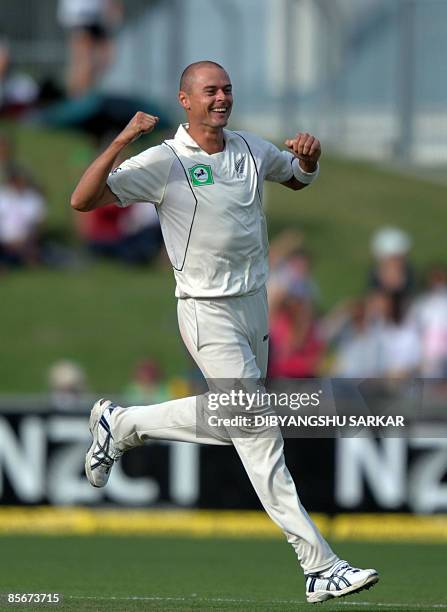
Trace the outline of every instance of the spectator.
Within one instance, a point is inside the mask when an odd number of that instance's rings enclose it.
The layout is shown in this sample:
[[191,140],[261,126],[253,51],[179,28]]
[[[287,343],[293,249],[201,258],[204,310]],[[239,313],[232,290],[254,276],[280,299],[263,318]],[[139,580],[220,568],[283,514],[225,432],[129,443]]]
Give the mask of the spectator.
[[280,234],[279,234],[271,241],[269,253],[269,258],[270,270],[273,271],[285,261],[287,260],[291,253],[302,248],[303,248],[304,240],[303,236],[298,230],[283,230]]
[[324,345],[319,335],[314,316],[312,301],[313,296],[309,283],[304,279],[294,283],[292,289],[281,294],[276,293],[274,306],[271,310],[270,329],[270,354],[268,374],[271,378],[285,377],[298,378],[309,378],[317,375],[323,355]]
[[365,300],[358,303],[357,308],[353,311],[351,321],[351,334],[345,334],[338,347],[335,359],[335,374],[342,377],[357,378],[375,378],[400,379],[409,377],[418,373],[421,362],[421,346],[419,337],[412,326],[405,321],[402,306],[402,302],[398,296],[393,296],[385,291],[377,291],[371,294]]
[[124,237],[122,247],[122,254],[123,258],[127,263],[136,264],[144,264],[149,262],[158,256],[163,246],[163,240],[158,215],[155,206],[146,202],[137,202],[128,207],[129,214],[123,218],[124,232]]
[[13,69],[8,45],[5,40],[0,40],[0,112],[3,114],[16,115],[32,106],[37,100],[39,93],[39,88],[35,81],[29,75],[17,72]]
[[122,16],[122,6],[118,0],[59,0],[58,13],[59,22],[69,32],[69,62],[67,72],[67,88],[69,97],[77,97],[85,95],[97,82],[99,78],[110,64],[113,57],[113,48],[112,35],[113,31],[120,23]]
[[277,300],[281,301],[284,295],[288,293],[292,294],[297,293],[301,295],[304,285],[306,286],[306,293],[314,303],[318,301],[320,292],[312,274],[312,260],[310,255],[303,245],[303,238],[301,234],[292,230],[285,230],[272,243],[270,258],[270,274],[268,285],[269,306],[271,311],[275,311]]
[[412,267],[409,261],[409,254],[411,247],[411,240],[407,233],[398,228],[390,227],[383,227],[375,233],[371,242],[371,249],[375,262],[370,274],[369,283],[369,289],[384,291],[393,297],[405,302],[412,293],[414,282],[414,276]]
[[275,302],[277,298],[281,300],[281,296],[284,292],[292,295],[296,293],[301,294],[305,286],[307,297],[314,303],[318,302],[319,296],[319,290],[317,285],[312,276],[311,269],[311,261],[310,254],[302,247],[296,249],[288,255],[287,259],[280,262],[271,272],[268,287],[269,299],[270,307],[275,309]]
[[426,292],[416,300],[409,313],[409,320],[421,338],[422,350],[422,363],[421,372],[424,377],[430,378],[447,377],[447,273],[445,265],[432,265],[426,275]]
[[95,209],[86,214],[77,217],[80,234],[84,240],[90,253],[97,256],[115,259],[130,264],[144,264],[149,262],[160,253],[162,246],[162,240],[161,231],[157,214],[153,205],[149,203],[135,203],[125,208],[110,205]]
[[35,187],[25,171],[17,165],[10,165],[6,172],[6,183],[0,187],[0,263],[7,265],[34,265],[40,260],[39,228],[46,215],[45,202],[42,196]]
[[[336,348],[333,371],[336,376],[347,378],[366,378],[379,376],[379,358],[380,352],[378,335],[375,331],[375,326],[381,324],[380,319],[375,321],[368,309],[368,298],[364,297],[343,305],[343,308],[330,315],[332,330],[332,339],[335,343]],[[325,325],[328,328],[326,320]]]
[[317,376],[323,354],[324,344],[317,329],[314,313],[314,306],[319,296],[318,288],[312,276],[312,263],[310,255],[303,245],[303,236],[294,230],[285,230],[273,241],[270,260],[271,271],[268,286],[268,292],[270,316],[270,354],[268,374],[271,377],[291,377],[300,378]]
[[80,365],[73,361],[65,359],[56,362],[50,368],[48,374],[48,380],[50,392],[50,396],[53,407],[60,410],[68,410],[79,407],[82,399],[86,392],[86,375],[84,370]]
[[122,243],[125,238],[124,219],[129,213],[129,209],[125,208],[120,208],[112,204],[107,206],[95,209],[84,215],[77,215],[78,226],[81,236],[84,240],[89,251],[92,255],[109,258],[118,259],[122,259]]
[[159,403],[171,399],[168,387],[164,380],[164,375],[162,370],[157,363],[157,362],[151,359],[146,359],[137,363],[131,383],[125,388],[124,393],[127,402],[131,402],[135,404],[144,403]]

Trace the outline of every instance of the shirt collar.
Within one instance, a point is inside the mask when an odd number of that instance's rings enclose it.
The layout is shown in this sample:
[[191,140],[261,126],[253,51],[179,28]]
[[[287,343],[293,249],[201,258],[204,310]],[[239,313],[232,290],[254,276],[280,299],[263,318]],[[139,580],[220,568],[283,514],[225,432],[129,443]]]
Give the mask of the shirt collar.
[[[187,130],[189,126],[188,122],[183,124],[180,124],[175,135],[174,140],[186,146],[197,150],[201,150],[201,148],[190,135]],[[231,132],[225,129],[224,130],[224,136],[226,144],[230,140]]]
[[200,147],[193,139],[189,134],[187,130],[190,124],[186,123],[184,124],[180,124],[177,131],[175,135],[175,140],[186,146],[191,148],[200,149]]

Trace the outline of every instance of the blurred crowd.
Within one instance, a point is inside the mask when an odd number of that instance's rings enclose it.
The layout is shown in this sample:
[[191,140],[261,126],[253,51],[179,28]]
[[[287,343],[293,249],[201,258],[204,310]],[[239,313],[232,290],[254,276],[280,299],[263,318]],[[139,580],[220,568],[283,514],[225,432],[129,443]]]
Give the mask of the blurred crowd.
[[45,76],[38,80],[28,73],[18,69],[9,42],[0,29],[0,116],[13,117],[21,117],[29,111],[65,98],[79,98],[91,92],[97,85],[114,58],[114,36],[123,19],[123,8],[120,0],[58,0],[57,17],[60,27],[66,33],[67,57],[65,83],[60,85],[54,79]]
[[[357,379],[370,378],[393,382],[414,378],[444,379],[447,375],[447,266],[436,263],[427,268],[420,291],[411,261],[411,239],[403,230],[393,227],[382,227],[371,237],[371,266],[365,278],[363,295],[345,300],[323,315],[320,310],[320,290],[314,276],[312,259],[301,234],[289,229],[282,233],[271,244],[271,272],[268,287],[270,311],[270,352],[268,378],[311,378],[321,376]],[[127,384],[121,391],[121,398],[128,404],[150,404],[204,392],[204,382],[199,371],[192,364],[188,372],[168,378],[154,356],[137,362]],[[88,389],[86,373],[80,364],[62,359],[50,368],[48,381],[53,405],[59,409],[68,409],[77,405]]]
[[[0,274],[14,268],[42,265],[59,267],[83,264],[86,258],[108,258],[131,265],[145,264],[163,259],[162,238],[157,214],[153,205],[146,203],[137,203],[125,209],[112,205],[84,214],[74,213],[73,228],[83,249],[75,248],[69,243],[56,244],[49,237],[49,204],[44,191],[38,183],[34,174],[18,158],[14,138],[14,124],[18,122],[31,122],[50,127],[63,127],[83,131],[98,153],[138,109],[144,108],[148,101],[118,97],[100,90],[101,79],[115,58],[115,34],[123,20],[123,4],[118,0],[59,0],[57,7],[58,23],[66,33],[67,55],[65,83],[57,83],[46,77],[38,81],[29,74],[17,69],[8,40],[0,33],[0,118],[7,121],[9,130],[0,128]],[[58,202],[57,206],[68,206],[68,202]]]
[[5,136],[0,133],[0,271],[9,267],[22,265],[33,266],[39,262],[40,258],[41,228],[46,216],[46,202],[42,191],[33,178],[24,167],[16,162],[11,141]]
[[126,208],[121,208],[112,204],[88,213],[73,213],[74,220],[73,226],[81,244],[82,249],[74,249],[67,244],[55,245],[48,235],[47,220],[48,206],[44,191],[28,168],[17,160],[14,144],[11,138],[0,132],[0,273],[5,272],[12,268],[24,267],[28,268],[40,265],[59,267],[85,260],[85,256],[106,258],[132,265],[142,265],[163,259],[164,250],[158,216],[154,206],[146,202],[136,203]]
[[[198,394],[204,392],[204,381],[199,371],[194,368],[174,376],[167,376],[155,358],[150,357],[137,361],[133,369],[129,374],[129,381],[117,394],[123,403],[133,405],[143,405],[160,403],[169,400]],[[47,379],[47,383],[52,407],[57,410],[71,410],[90,406],[94,396],[90,392],[87,372],[81,364],[71,359],[60,359],[49,368]]]
[[[447,373],[447,272],[444,264],[434,264],[428,268],[422,281],[416,277],[411,258],[411,237],[399,228],[382,227],[372,237],[370,247],[371,265],[365,278],[363,294],[347,300],[322,315],[319,286],[315,279],[311,252],[299,232],[287,231],[278,236],[271,245],[271,272],[268,288],[270,308],[270,346],[269,377],[313,377],[323,375],[356,378],[446,377]],[[114,37],[124,18],[124,4],[118,0],[58,0],[58,21],[66,33],[67,57],[65,84],[58,84],[46,79],[40,82],[17,69],[8,41],[0,34],[0,117],[9,121],[36,120],[47,126],[76,128],[87,134],[98,149],[104,147],[135,111],[144,107],[145,101],[102,94],[97,87],[115,55]],[[44,189],[18,158],[14,138],[0,129],[0,274],[11,268],[61,264],[60,253],[47,239],[48,204]],[[123,208],[111,205],[83,214],[74,213],[74,229],[84,249],[63,260],[71,262],[78,257],[107,258],[134,266],[164,260],[161,231],[155,207],[145,201]],[[131,402],[156,402],[191,391],[189,377],[168,381],[156,361],[149,359],[137,364],[129,387],[123,391]],[[49,381],[56,403],[63,405],[87,390],[87,378],[80,364],[63,361],[52,368]],[[163,108],[159,113],[151,102],[149,108],[163,119]]]
[[419,291],[411,261],[411,238],[399,228],[382,227],[373,235],[371,242],[371,266],[365,279],[363,294],[337,305],[325,315],[319,313],[319,288],[313,276],[311,256],[304,246],[302,236],[293,232],[285,232],[273,242],[271,252],[271,275],[268,289],[271,313],[269,376],[274,377],[311,377],[327,375],[349,378],[403,379],[412,377],[441,378],[447,376],[447,266],[433,263],[426,271]]

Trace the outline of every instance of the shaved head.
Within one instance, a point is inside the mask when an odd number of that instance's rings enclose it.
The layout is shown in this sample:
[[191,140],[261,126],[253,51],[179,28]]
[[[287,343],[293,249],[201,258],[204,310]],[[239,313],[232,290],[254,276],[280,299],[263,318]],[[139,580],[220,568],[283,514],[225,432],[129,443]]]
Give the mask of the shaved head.
[[181,77],[178,101],[186,113],[188,121],[190,134],[199,140],[203,137],[203,133],[215,130],[220,131],[220,139],[223,143],[223,135],[222,128],[226,126],[232,109],[233,101],[232,86],[229,75],[221,65],[213,61],[200,61],[191,64],[185,68]]
[[220,69],[225,72],[226,72],[224,68],[219,64],[213,61],[207,60],[195,62],[186,67],[181,76],[179,90],[189,93],[191,91],[192,85],[198,72],[201,68],[208,67],[215,67]]

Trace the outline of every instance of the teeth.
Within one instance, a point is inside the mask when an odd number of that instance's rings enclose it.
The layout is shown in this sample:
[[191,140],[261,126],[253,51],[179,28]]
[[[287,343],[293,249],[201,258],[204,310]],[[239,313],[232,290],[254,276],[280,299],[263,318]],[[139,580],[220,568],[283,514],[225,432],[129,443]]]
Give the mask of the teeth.
[[225,108],[216,108],[211,110],[214,110],[212,111],[219,112],[226,112],[227,109]]

